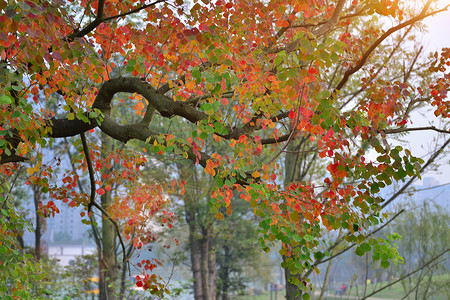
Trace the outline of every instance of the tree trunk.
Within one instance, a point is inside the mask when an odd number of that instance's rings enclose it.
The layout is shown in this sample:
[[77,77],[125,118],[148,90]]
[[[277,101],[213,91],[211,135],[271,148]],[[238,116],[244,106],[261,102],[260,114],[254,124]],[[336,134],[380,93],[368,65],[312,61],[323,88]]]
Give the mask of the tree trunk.
[[127,264],[128,263],[124,262],[122,264],[121,276],[120,291],[118,299],[120,300],[124,299],[126,288],[126,280],[127,268]]
[[201,273],[203,300],[208,300],[212,299],[211,297],[209,281],[209,234],[207,229],[203,228],[202,229],[202,237],[200,240],[200,246],[201,262],[200,267],[201,265]]
[[212,232],[212,226],[209,220],[209,212],[204,211],[200,203],[208,199],[198,198],[202,193],[202,188],[196,173],[196,169],[187,169],[180,165],[179,167],[180,173],[180,177],[188,179],[190,186],[195,188],[191,189],[184,197],[184,205],[186,222],[189,227],[190,255],[191,261],[191,267],[194,283],[194,300],[216,300],[216,257],[213,243],[214,241],[211,236]]
[[229,275],[229,269],[227,263],[229,255],[229,249],[227,245],[225,245],[224,248],[224,263],[223,263],[221,276],[222,282],[222,288],[221,295],[222,299],[220,300],[229,300],[228,293],[230,281]]
[[36,225],[35,230],[35,259],[40,261],[41,257],[41,247],[42,227],[42,222],[43,220],[39,213],[39,203],[41,199],[41,195],[42,193],[39,187],[35,185],[34,184],[32,188],[33,192],[33,195],[35,210]]
[[334,259],[331,259],[328,264],[327,267],[325,274],[325,275],[321,289],[320,295],[318,300],[323,300],[324,295],[328,284],[329,275],[330,273],[333,260]]
[[[302,171],[300,169],[299,162],[301,159],[299,154],[299,150],[303,141],[300,141],[300,144],[297,144],[292,140],[287,147],[287,151],[285,161],[285,176],[284,185],[287,186],[292,182],[297,181],[302,179],[301,176]],[[296,285],[291,283],[289,279],[294,276],[300,280],[301,280],[301,274],[291,275],[289,268],[285,268],[286,296],[286,300],[298,300],[302,299],[302,291],[298,289]],[[285,258],[283,255],[283,261]]]
[[300,274],[292,275],[290,272],[289,268],[285,268],[285,272],[286,290],[286,299],[289,300],[302,300],[302,291],[294,284],[290,283],[289,279],[292,277],[297,277],[301,281]]
[[[101,260],[99,263],[100,269],[100,273],[103,280],[101,283],[99,288],[100,292],[100,300],[114,300],[116,299],[114,291],[115,291],[115,282],[117,278],[116,256],[115,253],[115,232],[113,224],[104,216],[102,219],[102,255]],[[104,195],[101,196],[101,202],[102,206],[106,209],[110,206],[111,202],[111,191],[106,191]]]
[[191,263],[191,267],[193,275],[194,285],[194,300],[202,300],[203,298],[202,278],[201,273],[201,260],[199,240],[194,237],[195,232],[190,232],[190,247]]
[[208,278],[209,282],[210,298],[208,299],[215,300],[216,300],[217,290],[216,278],[217,278],[216,256],[216,250],[214,244],[214,239],[212,238],[210,232],[208,236],[209,241],[208,244],[209,244],[208,265]]
[[203,300],[202,287],[201,268],[200,264],[201,260],[199,242],[197,230],[196,222],[195,213],[192,208],[185,202],[185,218],[188,225],[189,231],[190,253],[191,265],[191,269],[193,276],[193,280],[194,288],[193,288],[195,300]]

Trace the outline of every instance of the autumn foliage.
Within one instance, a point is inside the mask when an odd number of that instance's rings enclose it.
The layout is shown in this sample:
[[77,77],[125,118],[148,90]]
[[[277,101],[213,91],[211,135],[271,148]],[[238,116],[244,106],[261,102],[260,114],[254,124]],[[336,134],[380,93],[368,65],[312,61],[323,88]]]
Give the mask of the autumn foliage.
[[[366,231],[383,220],[380,210],[384,205],[378,191],[394,182],[420,174],[423,161],[406,149],[386,143],[387,134],[409,131],[411,109],[419,102],[433,108],[436,116],[448,118],[450,106],[448,101],[450,50],[437,54],[427,70],[428,83],[411,80],[408,76],[394,76],[396,65],[389,53],[395,49],[396,39],[425,18],[442,10],[431,0],[414,10],[408,1],[321,1],[181,1],[79,1],[0,1],[0,86],[0,150],[3,175],[11,174],[25,161],[32,162],[27,170],[29,182],[40,186],[53,200],[41,204],[44,216],[57,213],[60,202],[86,207],[118,183],[127,186],[107,212],[121,225],[121,234],[138,248],[154,238],[145,222],[151,216],[170,227],[175,216],[163,208],[172,191],[182,192],[183,186],[181,179],[165,186],[139,180],[143,168],[149,164],[148,157],[167,157],[200,165],[214,180],[211,209],[218,220],[233,212],[232,196],[237,193],[260,218],[261,245],[266,250],[280,240],[285,259],[283,266],[295,274],[311,267],[329,253],[318,250],[322,229],[349,231],[346,240],[360,244],[356,252],[363,253],[375,249],[383,267],[397,259],[395,250],[384,240],[366,239]],[[63,177],[55,178],[54,168],[62,166],[58,157],[49,162],[45,149],[56,139],[86,133],[90,150],[74,157],[73,164],[86,175],[92,163],[94,194],[75,192],[78,176],[72,169],[65,170]],[[321,181],[282,183],[283,161],[288,144],[302,138],[311,141],[310,153],[315,153],[327,169]],[[101,132],[122,143],[137,141],[143,155],[124,151],[102,156],[96,137]],[[138,278],[137,285],[158,291],[152,269],[159,263],[143,261],[147,274]],[[161,130],[160,124],[171,118],[182,120],[186,127]],[[12,232],[4,227],[0,232],[2,240]],[[376,149],[376,158],[369,159],[366,151]],[[376,22],[389,18],[390,29]],[[309,283],[292,281],[303,289]],[[412,61],[412,54],[403,54]]]

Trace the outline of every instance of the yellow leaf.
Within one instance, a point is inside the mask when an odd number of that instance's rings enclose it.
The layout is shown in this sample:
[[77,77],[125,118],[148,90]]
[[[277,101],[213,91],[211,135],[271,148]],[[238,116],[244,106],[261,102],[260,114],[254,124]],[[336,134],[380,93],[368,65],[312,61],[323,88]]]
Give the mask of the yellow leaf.
[[257,171],[256,171],[252,173],[252,175],[255,179],[256,178],[260,177],[260,173]]
[[216,219],[220,220],[224,219],[224,215],[221,213],[216,213],[215,216]]
[[31,174],[35,173],[35,171],[33,167],[31,167],[27,169],[27,174],[29,175],[33,175]]

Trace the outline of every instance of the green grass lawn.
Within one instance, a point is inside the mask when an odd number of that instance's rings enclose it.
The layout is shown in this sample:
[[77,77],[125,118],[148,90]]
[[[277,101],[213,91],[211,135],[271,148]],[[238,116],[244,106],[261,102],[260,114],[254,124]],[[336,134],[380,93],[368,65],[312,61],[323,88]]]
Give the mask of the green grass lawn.
[[[401,299],[405,296],[405,292],[400,282],[388,288],[372,296],[375,298],[386,299]],[[363,285],[358,286],[358,290],[354,287],[347,289],[346,294],[341,297],[328,293],[326,300],[337,300],[356,299],[353,297],[361,297],[363,289]],[[234,299],[241,300],[270,300],[270,292],[265,293],[265,294],[257,296],[250,296],[248,295],[238,297]],[[372,284],[368,285],[366,291],[366,295],[367,295],[380,288],[386,284],[384,283],[379,283],[377,284]],[[444,294],[438,295],[433,295],[433,300],[448,300],[448,296]],[[285,291],[277,291],[277,300],[285,300]],[[450,275],[445,275],[443,276],[439,276],[439,281],[448,281]],[[415,295],[412,292],[410,295],[410,299],[414,299]],[[318,295],[317,297],[312,296],[311,300],[312,299],[318,299]],[[274,293],[272,295],[272,300],[275,300]]]

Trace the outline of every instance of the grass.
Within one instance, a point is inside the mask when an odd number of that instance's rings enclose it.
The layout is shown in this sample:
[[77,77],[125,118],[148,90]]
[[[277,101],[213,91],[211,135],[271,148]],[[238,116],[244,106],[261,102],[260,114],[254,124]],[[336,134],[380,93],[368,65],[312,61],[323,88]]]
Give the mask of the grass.
[[[400,282],[372,296],[375,298],[394,299],[401,299],[405,296],[405,292]],[[358,294],[355,287],[347,289],[346,294],[341,297],[329,294],[325,299],[328,300],[337,300],[356,299],[352,297],[361,296],[364,286],[360,285],[358,288]],[[270,292],[265,292],[267,293],[257,296],[240,296],[234,299],[241,300],[270,300]],[[377,284],[372,284],[368,285],[366,291],[366,295],[370,294],[375,290],[379,289],[386,284],[381,282]],[[439,294],[437,295],[433,295],[433,300],[448,300],[447,295],[443,294]],[[446,275],[436,276],[435,280],[441,281],[445,282],[449,280],[449,274]],[[285,291],[283,290],[277,292],[277,300],[285,300]],[[410,299],[414,299],[414,293],[410,293]],[[272,295],[272,300],[275,300],[274,293]],[[313,296],[311,299],[318,298]],[[319,291],[317,289],[316,293]]]

